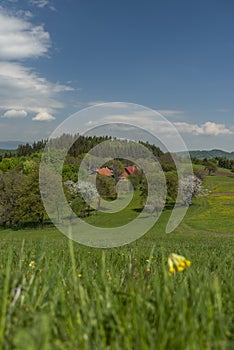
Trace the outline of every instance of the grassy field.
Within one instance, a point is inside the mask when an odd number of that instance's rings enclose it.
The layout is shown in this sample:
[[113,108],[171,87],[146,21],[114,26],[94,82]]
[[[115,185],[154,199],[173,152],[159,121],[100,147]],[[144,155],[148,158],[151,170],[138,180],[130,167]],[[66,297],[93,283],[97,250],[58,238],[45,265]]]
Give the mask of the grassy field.
[[222,175],[216,176],[218,175],[207,176],[204,185],[210,192],[210,196],[197,199],[194,200],[194,205],[190,209],[190,215],[186,216],[185,222],[192,228],[197,230],[220,234],[234,234],[234,227],[233,223],[234,213],[234,175],[233,177],[229,171],[226,176]]
[[234,192],[234,174],[229,172],[225,173],[227,174],[226,176],[222,175],[214,175],[208,176],[206,177],[205,186],[210,190],[214,192]]
[[[43,349],[122,349],[234,349],[234,308],[233,287],[234,283],[233,238],[234,197],[223,193],[233,191],[234,179],[227,176],[211,176],[206,178],[205,186],[211,190],[223,194],[211,194],[207,197],[198,198],[190,208],[183,223],[172,234],[165,234],[164,231],[170,212],[165,210],[156,226],[143,237],[129,245],[113,249],[96,249],[82,246],[69,240],[53,228],[41,230],[9,231],[0,231],[0,313],[0,349]],[[171,276],[168,272],[167,259],[172,252],[186,256],[192,263],[188,269]],[[121,216],[117,214],[104,222],[99,215],[88,220],[101,223],[105,226],[121,223]],[[132,218],[136,215],[131,204],[126,211],[126,217]]]

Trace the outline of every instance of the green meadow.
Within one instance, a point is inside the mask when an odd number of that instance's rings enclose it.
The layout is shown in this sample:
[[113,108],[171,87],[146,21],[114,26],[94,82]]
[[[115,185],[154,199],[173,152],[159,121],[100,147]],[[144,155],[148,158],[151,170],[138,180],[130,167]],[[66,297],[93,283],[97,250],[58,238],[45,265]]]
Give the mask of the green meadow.
[[[234,274],[233,238],[234,196],[234,178],[228,174],[206,176],[204,186],[211,191],[208,196],[196,198],[181,225],[171,234],[163,233],[170,214],[168,209],[163,212],[157,224],[142,238],[126,246],[112,249],[96,249],[80,245],[69,240],[54,228],[31,230],[0,230],[0,349],[44,350],[51,349],[104,349],[109,350],[124,349],[180,349],[193,350],[202,349],[234,349],[234,300],[233,296]],[[91,223],[105,227],[117,226],[123,223],[123,213],[112,215],[99,213],[86,219]],[[184,256],[191,261],[191,266],[186,270],[169,275],[167,260],[170,253],[176,253]],[[124,217],[130,219],[134,218],[140,203],[138,196],[125,210]]]

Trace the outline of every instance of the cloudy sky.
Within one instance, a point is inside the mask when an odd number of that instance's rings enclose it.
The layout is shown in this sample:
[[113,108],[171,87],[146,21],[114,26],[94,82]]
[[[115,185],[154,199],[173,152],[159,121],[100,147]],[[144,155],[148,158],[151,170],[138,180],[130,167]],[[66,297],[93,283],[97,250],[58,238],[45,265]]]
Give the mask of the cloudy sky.
[[118,101],[136,103],[157,110],[174,124],[183,137],[189,149],[207,149],[218,148],[234,151],[234,4],[233,0],[133,0],[101,0],[97,1],[85,0],[1,0],[0,5],[0,141],[12,140],[31,141],[48,137],[55,128],[70,115],[81,109],[99,102],[107,102]]

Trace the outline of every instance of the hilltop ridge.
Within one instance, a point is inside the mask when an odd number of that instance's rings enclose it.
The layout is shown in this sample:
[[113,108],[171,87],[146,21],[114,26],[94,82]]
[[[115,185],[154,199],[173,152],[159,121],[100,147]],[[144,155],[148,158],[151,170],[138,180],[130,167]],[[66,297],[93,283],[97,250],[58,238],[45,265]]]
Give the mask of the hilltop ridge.
[[[189,151],[191,158],[205,159],[203,158],[209,159],[219,157],[223,157],[225,158],[234,160],[234,150],[233,152],[229,152],[218,149],[215,149],[211,150],[195,150]],[[184,152],[178,152],[179,155],[183,155]]]

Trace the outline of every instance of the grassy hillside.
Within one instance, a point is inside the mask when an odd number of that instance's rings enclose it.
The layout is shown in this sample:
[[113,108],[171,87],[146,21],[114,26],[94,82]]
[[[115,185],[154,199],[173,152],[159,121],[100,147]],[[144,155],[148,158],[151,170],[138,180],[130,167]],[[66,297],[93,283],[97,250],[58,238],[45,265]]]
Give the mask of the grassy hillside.
[[[198,198],[190,208],[183,223],[171,234],[163,233],[170,213],[167,209],[156,226],[143,237],[129,245],[113,249],[96,249],[73,243],[55,229],[15,231],[0,231],[0,343],[4,349],[184,349],[232,349],[234,342],[233,289],[234,279],[233,236],[234,197],[229,193],[234,190],[234,178],[230,178],[226,176],[207,176],[205,186],[211,190],[222,194],[212,193],[207,197]],[[172,276],[168,275],[167,257],[173,252],[183,255],[192,262],[191,267]],[[90,222],[107,227],[120,224],[123,214],[116,213],[107,220],[107,213],[88,218]],[[125,211],[124,218],[133,219],[138,202],[137,196],[134,201]]]
[[230,172],[224,172],[223,175],[217,175],[207,176],[204,185],[210,191],[210,195],[208,197],[204,197],[194,200],[194,205],[190,209],[189,216],[183,221],[192,228],[196,230],[221,234],[221,233],[230,234],[234,233],[233,219],[234,215],[234,176],[230,176]]

